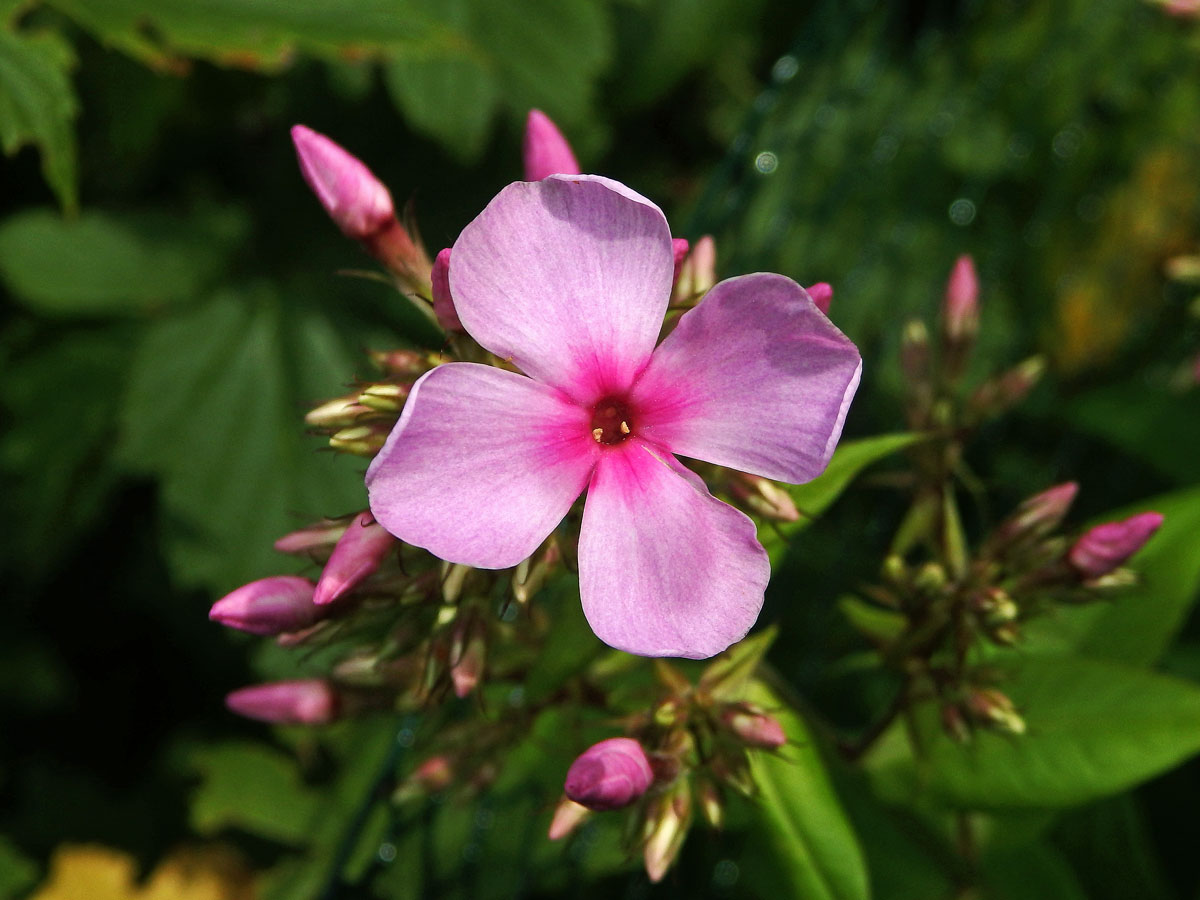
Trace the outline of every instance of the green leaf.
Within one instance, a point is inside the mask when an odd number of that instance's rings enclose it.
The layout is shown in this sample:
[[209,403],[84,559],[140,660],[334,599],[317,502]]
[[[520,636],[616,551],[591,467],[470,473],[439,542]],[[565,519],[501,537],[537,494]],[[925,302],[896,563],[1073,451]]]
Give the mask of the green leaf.
[[1084,655],[1134,664],[1151,664],[1160,658],[1182,627],[1200,591],[1200,554],[1197,537],[1200,533],[1200,487],[1151,499],[1105,516],[1105,521],[1122,519],[1137,512],[1153,510],[1164,514],[1164,524],[1129,564],[1139,577],[1138,585],[1113,594],[1111,599],[1084,607],[1066,608],[1031,624],[1028,634],[1031,652],[1056,652],[1068,648]]
[[244,221],[236,214],[198,215],[183,225],[178,217],[152,213],[122,216],[91,211],[67,220],[49,210],[39,209],[12,216],[0,224],[0,276],[15,296],[29,308],[47,315],[92,316],[143,312],[194,298],[205,284],[220,270],[226,256],[244,233]]
[[779,523],[776,528],[761,530],[760,539],[769,552],[773,565],[782,556],[791,535],[808,525],[834,503],[855,477],[871,465],[921,440],[922,435],[903,433],[884,435],[843,443],[838,447],[825,471],[815,479],[805,484],[791,487],[789,491],[801,513],[800,521],[792,523]]
[[295,761],[287,755],[261,744],[244,742],[232,742],[195,749],[188,756],[188,765],[202,780],[191,801],[190,816],[192,827],[203,835],[214,835],[226,828],[236,828],[278,842],[301,844],[309,837],[319,807],[317,793],[302,784]]
[[35,34],[14,33],[6,28],[0,30],[0,145],[9,157],[26,144],[35,144],[41,153],[43,174],[63,207],[73,212],[77,205],[77,186],[76,144],[72,126],[79,107],[68,75],[76,62],[70,45],[58,35],[50,32]]
[[1175,895],[1157,853],[1149,822],[1140,810],[1137,795],[1126,794],[1092,804],[1064,815],[1054,829],[1054,840],[1074,866],[1090,900],[1124,900],[1134,896],[1140,900],[1167,900]]
[[37,876],[37,866],[6,838],[0,835],[0,900],[11,900],[24,895],[33,884]]
[[849,900],[870,897],[865,860],[859,843],[825,771],[824,764],[806,724],[796,713],[785,708],[763,684],[754,682],[747,694],[747,699],[767,709],[780,720],[789,739],[788,748],[778,756],[756,751],[751,758],[752,775],[758,788],[758,817],[762,832],[761,838],[767,845],[789,891],[787,896],[799,900]]
[[746,685],[778,634],[778,627],[771,626],[740,641],[722,653],[706,667],[698,685],[699,690],[710,695],[716,699],[729,701],[741,699]]
[[162,499],[167,511],[166,533],[168,557],[176,576],[189,583],[224,589],[283,569],[287,561],[272,550],[273,540],[299,523],[327,515],[343,514],[366,506],[360,463],[313,452],[321,446],[304,438],[301,411],[316,398],[336,392],[356,365],[328,320],[307,311],[299,300],[286,311],[272,291],[265,289],[223,295],[154,325],[134,352],[129,385],[123,402],[120,458],[133,468],[162,478]]
[[1088,900],[1089,895],[1085,893],[1070,866],[1058,851],[1047,845],[1038,843],[986,854],[981,862],[981,871],[984,890],[982,895],[989,900]]
[[1065,657],[1030,657],[998,665],[1000,689],[1012,699],[1027,725],[1027,734],[1010,736],[980,729],[968,745],[955,744],[940,731],[935,710],[924,706],[916,720],[927,750],[915,765],[901,729],[896,727],[872,753],[870,764],[880,792],[902,803],[927,792],[949,807],[967,809],[1046,808],[1066,807],[1122,791],[1171,768],[1200,751],[1200,687],[1189,682],[1111,662]]

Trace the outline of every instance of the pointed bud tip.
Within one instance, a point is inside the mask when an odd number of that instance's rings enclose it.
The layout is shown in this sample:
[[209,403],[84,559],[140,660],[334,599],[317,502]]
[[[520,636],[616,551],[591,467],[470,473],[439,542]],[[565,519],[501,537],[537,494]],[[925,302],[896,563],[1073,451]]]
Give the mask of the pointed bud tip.
[[376,571],[396,544],[396,539],[374,520],[370,513],[362,513],[356,517],[337,542],[316,586],[313,602],[319,606],[331,603],[348,593]]
[[1086,579],[1097,579],[1109,574],[1123,564],[1144,546],[1163,524],[1164,517],[1158,512],[1145,512],[1120,521],[1105,523],[1091,529],[1079,538],[1068,553],[1068,562]]
[[226,705],[229,710],[244,717],[276,724],[323,724],[334,720],[338,713],[338,698],[332,687],[325,681],[316,679],[275,682],[249,686],[232,692],[226,696]]
[[313,604],[314,584],[310,580],[296,576],[276,576],[251,582],[222,597],[210,608],[209,619],[225,626],[257,635],[270,636],[302,629],[314,624],[321,617],[321,610]]
[[433,307],[438,323],[448,332],[461,332],[465,330],[458,316],[450,290],[449,273],[451,249],[447,247],[438,253],[433,264],[431,279]]
[[833,296],[833,289],[830,284],[823,282],[818,282],[807,288],[806,289],[813,302],[822,313],[828,315]]
[[531,109],[527,117],[523,146],[525,181],[539,181],[551,175],[558,174],[576,175],[582,173],[569,143],[555,124],[546,114],[537,109]]
[[390,192],[362,162],[329,138],[303,125],[296,125],[290,130],[302,175],[330,217],[347,236],[357,240],[366,240],[395,222],[395,212]]

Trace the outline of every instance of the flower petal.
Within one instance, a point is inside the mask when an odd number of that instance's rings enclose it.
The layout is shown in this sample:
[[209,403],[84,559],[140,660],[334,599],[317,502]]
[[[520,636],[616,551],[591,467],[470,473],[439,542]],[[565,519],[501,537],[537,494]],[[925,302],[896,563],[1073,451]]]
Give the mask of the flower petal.
[[674,331],[662,342],[632,393],[632,403],[638,410],[637,432],[675,453],[790,483],[806,482],[822,472],[833,452],[861,374],[861,358],[855,346],[819,311],[803,288],[784,276],[760,273],[726,280],[715,286],[695,309],[683,315]]
[[427,549],[442,559],[482,568],[512,567],[530,555],[559,522],[586,485],[599,448],[589,433],[589,412],[573,404],[556,391],[509,371],[470,363],[448,363],[432,370],[415,383],[398,423],[366,475],[371,510],[378,522],[402,541]]
[[618,449],[601,453],[588,491],[579,544],[580,592],[585,615],[598,637],[615,648],[646,656],[710,657],[744,636],[758,617],[770,571],[767,555],[756,539],[755,526],[747,516],[710,496],[700,479],[680,465],[671,455],[643,441],[629,440]]
[[531,377],[564,390],[580,402],[590,405],[607,393],[626,390],[653,350],[670,294],[673,272],[673,249],[669,230],[662,212],[646,199],[618,183],[596,176],[554,176],[539,182],[509,184],[464,231],[453,246],[449,282],[459,318],[472,337],[498,356],[512,360]]

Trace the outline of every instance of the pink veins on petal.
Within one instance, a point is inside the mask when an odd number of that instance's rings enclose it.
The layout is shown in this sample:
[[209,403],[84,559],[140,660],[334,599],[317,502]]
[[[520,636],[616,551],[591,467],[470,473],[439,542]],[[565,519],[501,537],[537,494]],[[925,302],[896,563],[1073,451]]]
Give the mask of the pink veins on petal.
[[371,512],[391,534],[447,560],[483,568],[512,567],[533,553],[586,489],[579,553],[580,589],[584,612],[598,637],[616,648],[641,655],[703,658],[716,654],[745,635],[758,616],[770,572],[751,519],[710,495],[702,481],[675,458],[679,454],[785,482],[805,482],[824,470],[837,441],[862,368],[859,353],[798,284],[782,276],[762,273],[727,280],[715,286],[656,348],[674,274],[672,241],[666,219],[656,206],[621,184],[598,176],[560,176],[507,186],[462,233],[453,248],[448,280],[462,327],[489,351],[516,364],[524,375],[468,362],[435,367],[415,384],[398,423],[367,472]]

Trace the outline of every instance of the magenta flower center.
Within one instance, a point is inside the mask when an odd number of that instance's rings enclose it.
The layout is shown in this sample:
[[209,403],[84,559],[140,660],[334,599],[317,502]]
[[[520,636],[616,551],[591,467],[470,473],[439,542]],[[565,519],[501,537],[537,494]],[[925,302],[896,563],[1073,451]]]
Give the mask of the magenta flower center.
[[614,396],[606,396],[593,406],[592,415],[591,432],[595,442],[606,445],[613,445],[621,443],[632,434],[634,425],[630,405],[622,398]]

